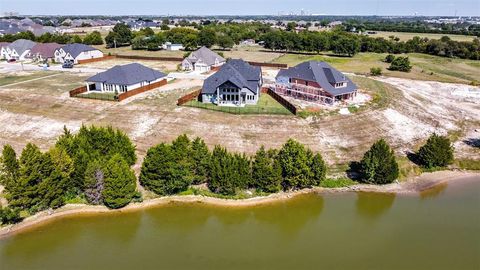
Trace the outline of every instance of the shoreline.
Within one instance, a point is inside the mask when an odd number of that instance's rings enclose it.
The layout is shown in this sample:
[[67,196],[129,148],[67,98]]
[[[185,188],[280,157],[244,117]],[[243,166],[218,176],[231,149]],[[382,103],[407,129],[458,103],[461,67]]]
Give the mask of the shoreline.
[[460,171],[437,171],[439,172],[425,173],[402,182],[389,184],[381,186],[377,185],[361,184],[340,188],[327,188],[317,187],[289,192],[279,192],[266,196],[256,197],[245,199],[226,199],[196,195],[187,195],[183,196],[179,195],[168,196],[146,200],[140,203],[132,203],[123,208],[112,210],[102,205],[97,206],[82,204],[69,204],[55,210],[48,210],[42,211],[32,216],[28,217],[18,224],[10,225],[0,228],[0,240],[7,237],[49,222],[66,217],[73,216],[102,214],[123,213],[138,211],[173,203],[199,203],[222,207],[250,207],[284,201],[302,195],[314,193],[319,194],[334,194],[352,192],[396,193],[394,194],[407,195],[416,194],[430,189],[450,181],[474,177],[480,177],[480,172]]

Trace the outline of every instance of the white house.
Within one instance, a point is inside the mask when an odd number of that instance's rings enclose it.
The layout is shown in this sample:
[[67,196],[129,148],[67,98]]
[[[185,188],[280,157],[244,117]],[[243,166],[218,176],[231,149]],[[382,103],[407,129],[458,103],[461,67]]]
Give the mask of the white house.
[[36,43],[30,40],[23,39],[19,39],[15,41],[9,44],[9,45],[5,47],[7,48],[2,50],[2,57],[5,59],[26,60],[27,56],[32,48],[36,45]]
[[149,68],[137,63],[132,63],[125,65],[118,65],[106,71],[97,74],[85,80],[86,81],[87,91],[92,92],[98,92],[123,93],[148,85],[159,82],[165,79],[167,75],[159,71]]
[[202,73],[208,72],[213,68],[218,67],[224,64],[226,60],[222,57],[216,53],[205,47],[202,47],[196,51],[192,52],[189,56],[182,61],[182,66],[183,70],[189,71],[194,70]]
[[182,44],[174,44],[170,42],[165,42],[167,43],[163,44],[162,48],[165,50],[174,51],[183,50],[184,48]]
[[79,60],[83,60],[95,58],[100,58],[104,56],[101,51],[93,47],[83,44],[76,43],[72,44],[68,44],[61,47],[55,50],[55,62],[59,63],[63,63],[66,61],[73,61],[77,65]]
[[11,44],[7,42],[0,42],[0,59],[7,59],[7,55],[11,54],[10,53],[10,50],[8,46]]

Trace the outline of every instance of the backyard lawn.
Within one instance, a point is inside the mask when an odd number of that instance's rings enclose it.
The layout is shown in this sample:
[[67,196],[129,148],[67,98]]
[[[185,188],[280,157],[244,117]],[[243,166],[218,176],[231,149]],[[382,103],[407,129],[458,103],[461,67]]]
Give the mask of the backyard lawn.
[[102,100],[112,101],[116,101],[115,96],[117,95],[114,93],[101,93],[89,92],[91,93],[86,93],[77,95],[76,97],[83,98],[93,99]]
[[187,102],[184,106],[200,108],[204,109],[217,111],[234,114],[268,114],[287,115],[291,115],[292,113],[271,97],[267,94],[262,94],[257,104],[258,105],[247,105],[244,107],[232,107],[218,106],[214,104],[210,104],[202,103],[198,101],[194,100]]

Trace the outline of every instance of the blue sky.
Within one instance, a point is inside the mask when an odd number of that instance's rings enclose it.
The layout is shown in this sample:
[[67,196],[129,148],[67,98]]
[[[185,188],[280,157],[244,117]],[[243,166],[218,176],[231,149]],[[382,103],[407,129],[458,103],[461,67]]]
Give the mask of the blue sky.
[[38,15],[78,15],[166,15],[170,14],[181,15],[213,15],[217,14],[228,15],[258,15],[267,14],[275,15],[281,12],[288,12],[292,11],[298,13],[302,8],[316,14],[337,15],[411,15],[416,12],[421,15],[450,15],[473,16],[480,16],[480,0],[155,0],[137,0],[133,1],[117,0],[0,0],[0,12],[11,11],[17,11],[21,14]]

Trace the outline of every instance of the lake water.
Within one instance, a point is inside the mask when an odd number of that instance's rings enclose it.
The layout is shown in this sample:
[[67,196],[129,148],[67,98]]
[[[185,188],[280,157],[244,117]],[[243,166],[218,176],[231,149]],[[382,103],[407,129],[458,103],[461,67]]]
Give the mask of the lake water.
[[480,179],[470,178],[457,183],[451,182],[419,195],[406,196],[365,193],[326,194],[320,195],[312,194],[273,204],[246,208],[213,207],[198,203],[183,204],[176,203],[131,213],[70,217],[61,219],[42,225],[20,234],[0,240],[0,269],[226,269],[442,269],[480,269]]

